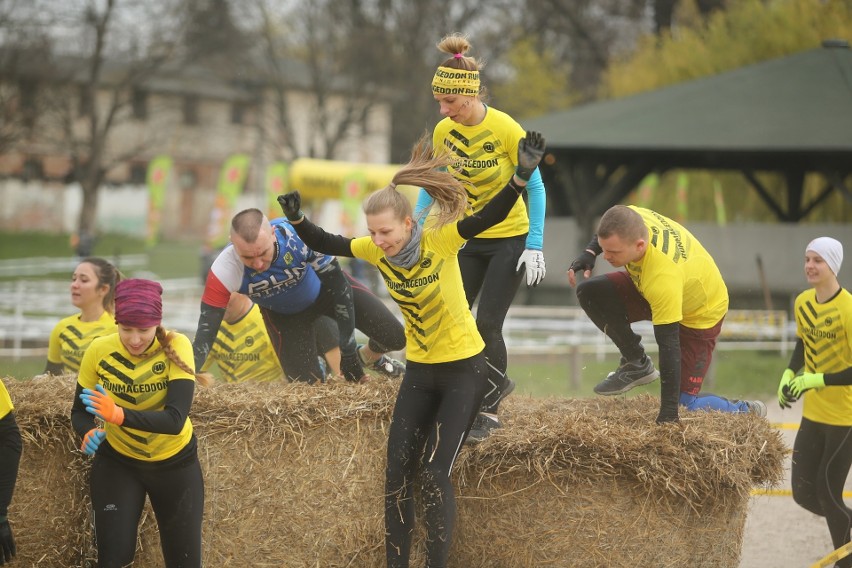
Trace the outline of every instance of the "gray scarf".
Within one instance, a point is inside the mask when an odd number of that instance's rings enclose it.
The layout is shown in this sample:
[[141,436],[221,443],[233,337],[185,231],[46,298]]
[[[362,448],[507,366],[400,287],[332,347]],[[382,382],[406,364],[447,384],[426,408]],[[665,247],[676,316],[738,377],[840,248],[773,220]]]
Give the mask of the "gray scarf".
[[420,243],[422,234],[422,230],[419,223],[414,222],[411,234],[411,239],[396,255],[387,257],[388,262],[406,269],[410,269],[420,260]]

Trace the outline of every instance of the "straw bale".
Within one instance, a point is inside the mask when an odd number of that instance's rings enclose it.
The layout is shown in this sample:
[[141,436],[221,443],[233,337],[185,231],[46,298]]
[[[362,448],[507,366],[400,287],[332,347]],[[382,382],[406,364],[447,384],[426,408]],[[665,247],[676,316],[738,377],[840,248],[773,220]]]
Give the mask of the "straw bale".
[[[477,446],[464,448],[456,465],[456,480],[459,515],[451,567],[604,566],[738,566],[750,488],[779,483],[786,449],[779,434],[762,418],[714,413],[684,413],[680,425],[654,425],[659,400],[652,397],[538,400],[515,396],[504,402],[505,427]],[[220,384],[197,392],[191,415],[199,441],[206,496],[203,541],[205,566],[372,567],[384,565],[383,490],[387,429],[398,383],[376,379],[369,385]],[[68,418],[74,385],[73,377],[20,381],[6,379],[24,436],[24,453],[18,485],[10,512],[23,566],[85,566],[95,556],[89,519],[86,474],[88,460],[78,453]],[[147,509],[140,532],[136,566],[162,566],[155,520]],[[418,532],[412,567],[423,564],[422,530]]]

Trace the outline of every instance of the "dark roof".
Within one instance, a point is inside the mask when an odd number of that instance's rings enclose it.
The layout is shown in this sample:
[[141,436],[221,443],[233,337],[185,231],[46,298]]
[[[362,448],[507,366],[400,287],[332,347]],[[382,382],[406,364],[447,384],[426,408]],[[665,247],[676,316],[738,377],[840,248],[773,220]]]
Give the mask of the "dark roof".
[[846,153],[852,152],[852,51],[841,43],[835,47],[824,47],[752,65],[715,75],[623,98],[593,103],[572,109],[522,121],[526,129],[539,130],[545,134],[549,149],[586,152],[612,151],[635,152],[691,153],[700,152],[744,154],[769,152]]

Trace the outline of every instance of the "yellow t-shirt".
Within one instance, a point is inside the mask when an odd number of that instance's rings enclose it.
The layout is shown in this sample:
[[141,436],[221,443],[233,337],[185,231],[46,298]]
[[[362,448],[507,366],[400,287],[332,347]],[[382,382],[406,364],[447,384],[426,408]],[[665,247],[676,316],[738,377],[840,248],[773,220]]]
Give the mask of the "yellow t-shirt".
[[[96,384],[101,384],[116,404],[124,408],[143,411],[160,410],[164,408],[169,382],[177,380],[195,380],[194,376],[181,369],[162,352],[148,358],[132,355],[124,347],[117,333],[95,339],[84,354],[77,381],[82,387],[94,390]],[[192,430],[191,421],[187,418],[180,433],[175,435],[148,432],[109,423],[104,425],[109,443],[120,454],[143,461],[161,461],[178,453],[191,440]],[[192,344],[185,335],[175,333],[171,345],[175,352],[190,368],[194,367]],[[161,347],[156,339],[147,352],[153,351]]]
[[240,321],[230,324],[223,320],[204,367],[206,371],[214,362],[218,365],[226,382],[263,381],[283,379],[284,375],[278,359],[270,340],[259,307],[255,304]]
[[[509,182],[517,167],[518,142],[526,135],[524,129],[507,114],[488,106],[484,120],[475,126],[466,126],[445,118],[436,125],[433,132],[433,146],[436,152],[449,151],[455,165],[454,174],[465,183],[468,194],[468,202],[474,212],[478,212],[489,201]],[[529,230],[529,218],[523,199],[518,199],[505,220],[477,235],[477,238],[500,238],[526,234]]]
[[691,329],[708,329],[717,324],[728,311],[728,292],[718,268],[710,255],[690,232],[674,221],[651,210],[629,206],[641,215],[649,231],[649,241],[645,254],[640,261],[626,264],[626,270],[640,293],[648,302],[651,308],[653,325],[661,325],[678,322]]
[[80,313],[60,320],[53,330],[49,339],[48,354],[48,362],[55,364],[62,364],[67,372],[77,372],[84,353],[92,341],[98,337],[115,333],[117,329],[113,315],[105,311],[98,320],[90,322],[80,322]]
[[[828,302],[821,304],[816,301],[816,293],[813,288],[800,293],[794,304],[794,310],[797,327],[797,336],[804,341],[805,372],[818,373],[839,372],[852,366],[852,335],[849,330],[852,325],[852,295],[845,289]],[[831,425],[852,426],[852,386],[828,386],[820,389],[812,389],[805,392],[803,399],[803,416],[810,420]]]
[[14,410],[14,407],[9,394],[6,388],[4,383],[0,380],[0,419],[4,418],[7,415]]
[[456,224],[452,223],[437,230],[426,229],[421,236],[420,261],[409,270],[389,263],[382,250],[368,237],[355,238],[350,245],[355,256],[377,266],[393,299],[398,305],[404,317],[406,337],[406,359],[421,363],[439,363],[466,359],[482,351],[484,344],[466,300],[457,257],[459,249],[465,240],[459,235]]

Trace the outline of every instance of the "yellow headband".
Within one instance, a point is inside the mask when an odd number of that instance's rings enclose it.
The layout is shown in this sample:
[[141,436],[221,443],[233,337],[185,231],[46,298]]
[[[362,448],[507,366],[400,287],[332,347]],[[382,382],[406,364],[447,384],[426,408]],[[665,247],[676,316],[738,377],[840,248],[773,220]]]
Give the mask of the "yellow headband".
[[469,96],[475,96],[479,94],[480,85],[479,72],[460,69],[455,69],[441,66],[437,70],[432,81],[432,90],[434,94],[453,94]]

